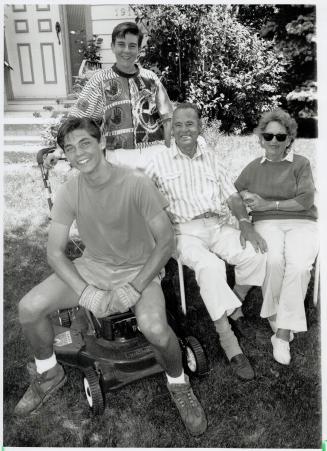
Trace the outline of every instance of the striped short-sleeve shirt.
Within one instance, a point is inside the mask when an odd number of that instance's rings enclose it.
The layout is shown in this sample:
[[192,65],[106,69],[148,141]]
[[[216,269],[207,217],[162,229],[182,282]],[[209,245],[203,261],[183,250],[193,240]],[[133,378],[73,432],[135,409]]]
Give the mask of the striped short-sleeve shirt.
[[200,137],[195,155],[191,158],[181,152],[174,141],[169,149],[164,149],[150,160],[145,170],[146,174],[151,177],[159,190],[169,201],[167,209],[173,223],[183,223],[191,220],[195,217],[206,212],[211,212],[217,214],[221,223],[227,223],[230,219],[231,213],[226,200],[237,191],[236,190],[229,172],[219,160],[218,155],[206,145],[204,139]]

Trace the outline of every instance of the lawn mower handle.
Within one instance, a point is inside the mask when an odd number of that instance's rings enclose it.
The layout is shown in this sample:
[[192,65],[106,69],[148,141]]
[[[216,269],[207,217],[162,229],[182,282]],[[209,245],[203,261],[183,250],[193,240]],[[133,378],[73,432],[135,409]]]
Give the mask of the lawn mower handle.
[[50,154],[48,153],[52,153],[56,150],[56,146],[51,146],[53,147],[44,148],[38,151],[36,158],[39,165],[43,164],[44,158],[44,156]]

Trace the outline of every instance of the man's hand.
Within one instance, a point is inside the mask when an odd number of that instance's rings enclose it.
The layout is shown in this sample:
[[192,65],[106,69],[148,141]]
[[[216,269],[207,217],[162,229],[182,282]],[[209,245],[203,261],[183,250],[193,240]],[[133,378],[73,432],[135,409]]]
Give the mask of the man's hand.
[[252,245],[254,249],[257,253],[259,252],[263,253],[267,252],[268,247],[266,241],[262,238],[260,234],[255,231],[252,224],[247,222],[240,222],[239,225],[241,233],[240,236],[240,242],[243,249],[246,247],[246,241],[249,241]]
[[48,154],[46,158],[44,159],[43,164],[46,170],[47,169],[51,169],[57,164],[59,157],[53,154]]
[[91,285],[87,285],[80,297],[78,304],[89,310],[98,318],[102,318],[118,312],[122,313],[128,311],[129,307],[125,307],[122,303],[118,303],[115,299],[114,291],[101,290]]
[[119,311],[123,312],[134,306],[138,301],[141,297],[141,293],[134,288],[130,283],[127,283],[122,286],[115,289],[113,291],[112,307],[117,309]]
[[248,191],[242,191],[241,195],[247,207],[248,207],[253,211],[264,211],[273,209],[272,202],[264,199],[256,193],[252,193]]

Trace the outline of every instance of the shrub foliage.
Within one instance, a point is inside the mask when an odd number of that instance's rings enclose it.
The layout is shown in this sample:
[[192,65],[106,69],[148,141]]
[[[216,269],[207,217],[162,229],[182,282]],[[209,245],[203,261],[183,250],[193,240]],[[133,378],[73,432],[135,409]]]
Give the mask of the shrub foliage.
[[148,40],[141,60],[144,65],[162,74],[162,79],[172,100],[177,101],[190,101],[197,104],[203,115],[210,120],[217,119],[221,120],[223,131],[239,133],[253,128],[261,112],[277,105],[280,99],[279,90],[285,71],[284,67],[285,59],[281,51],[274,48],[271,43],[264,40],[250,28],[240,23],[233,7],[226,5],[138,5],[133,7],[138,16],[137,21],[143,25],[148,35]]

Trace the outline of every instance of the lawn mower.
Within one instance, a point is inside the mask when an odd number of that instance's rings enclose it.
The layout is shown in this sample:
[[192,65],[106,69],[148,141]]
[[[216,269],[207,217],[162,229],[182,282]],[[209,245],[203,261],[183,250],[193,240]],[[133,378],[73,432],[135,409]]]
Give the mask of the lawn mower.
[[[124,313],[118,313],[98,320],[89,310],[79,307],[69,309],[60,310],[52,316],[55,333],[54,347],[57,358],[62,364],[78,368],[83,374],[83,383],[87,401],[92,412],[96,415],[103,414],[105,407],[105,393],[145,377],[163,372],[163,369],[158,362],[151,346],[138,328],[135,314],[131,311]],[[203,347],[194,336],[186,334],[181,326],[182,321],[178,321],[179,312],[175,291],[170,282],[164,279],[162,285],[166,301],[168,322],[175,332],[180,343],[185,371],[189,374],[202,375],[208,373],[208,363]],[[44,166],[44,158],[56,149],[52,147],[40,150],[37,155],[37,162],[41,171],[43,182],[48,194],[48,203],[50,210],[52,206],[51,189],[49,178],[49,172]],[[185,299],[183,284],[181,282],[180,289]]]

